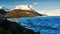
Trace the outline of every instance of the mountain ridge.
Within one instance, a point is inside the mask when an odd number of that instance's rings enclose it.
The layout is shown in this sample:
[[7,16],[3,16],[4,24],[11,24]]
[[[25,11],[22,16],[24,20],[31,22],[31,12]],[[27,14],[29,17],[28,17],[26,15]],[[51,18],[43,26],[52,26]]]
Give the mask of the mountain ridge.
[[[34,17],[34,16],[42,16],[42,14],[37,13],[35,10],[33,10],[33,9],[26,5],[26,6],[23,7],[23,6],[20,6],[20,8],[17,9],[15,9],[5,15],[5,17],[11,17],[11,18],[21,18],[21,17]],[[27,6],[29,9],[25,9]],[[22,10],[21,7],[23,8]],[[25,9],[25,10],[24,9]],[[29,10],[30,9],[30,10]]]

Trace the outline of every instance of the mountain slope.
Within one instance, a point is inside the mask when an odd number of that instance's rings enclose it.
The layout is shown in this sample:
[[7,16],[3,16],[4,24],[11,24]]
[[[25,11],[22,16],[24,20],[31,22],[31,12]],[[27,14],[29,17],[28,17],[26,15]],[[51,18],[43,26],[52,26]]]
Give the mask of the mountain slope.
[[9,13],[6,14],[5,17],[17,18],[24,17],[31,17],[38,16],[42,16],[42,14],[40,14],[32,10],[31,9],[30,7],[26,6],[22,7],[24,6],[21,6],[17,7]]
[[18,10],[14,10],[9,13],[6,14],[5,17],[14,17],[12,18],[16,17],[18,18],[21,17],[30,17],[37,16],[41,16],[41,15],[35,12],[27,10],[20,10],[16,9]]
[[0,6],[0,17],[4,17],[4,16],[7,12],[4,10],[2,6]]
[[24,27],[15,22],[14,22],[4,19],[1,18],[0,21],[0,34],[38,34],[38,32],[35,33],[33,30],[24,28]]

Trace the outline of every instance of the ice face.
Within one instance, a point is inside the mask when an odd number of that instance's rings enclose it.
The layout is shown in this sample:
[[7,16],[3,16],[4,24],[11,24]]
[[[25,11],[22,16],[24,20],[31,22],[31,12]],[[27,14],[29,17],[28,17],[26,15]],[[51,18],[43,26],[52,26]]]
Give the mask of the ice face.
[[60,34],[59,32],[60,30],[60,17],[58,16],[47,16],[49,17],[45,16],[47,17],[40,17],[28,18],[21,18],[19,22],[21,24],[19,25],[25,26],[25,28],[31,29],[35,31],[36,32],[40,31],[41,34],[58,34],[56,33]]

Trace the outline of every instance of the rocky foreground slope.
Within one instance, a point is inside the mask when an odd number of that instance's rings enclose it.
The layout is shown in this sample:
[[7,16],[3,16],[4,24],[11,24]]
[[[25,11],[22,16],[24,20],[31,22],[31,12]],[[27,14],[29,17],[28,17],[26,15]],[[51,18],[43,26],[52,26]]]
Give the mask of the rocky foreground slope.
[[5,19],[3,20],[4,19],[0,19],[0,34],[39,34],[39,31],[38,33],[33,31],[34,30],[27,29],[15,22],[12,22]]

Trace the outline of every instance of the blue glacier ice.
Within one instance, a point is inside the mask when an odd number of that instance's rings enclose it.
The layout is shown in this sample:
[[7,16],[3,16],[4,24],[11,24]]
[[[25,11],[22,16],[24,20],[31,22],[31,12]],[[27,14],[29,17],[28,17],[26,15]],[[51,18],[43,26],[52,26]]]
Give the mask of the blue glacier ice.
[[41,34],[60,34],[60,16],[38,16],[36,17],[29,17],[31,18],[24,17],[16,19],[17,18],[8,18],[6,19],[12,21],[16,22],[21,25],[28,29],[31,29],[35,31],[36,32],[40,31]]
[[19,23],[21,25],[28,29],[31,29],[35,31],[36,32],[40,31],[40,34],[60,34],[60,16],[44,16],[40,17],[42,16],[39,16],[35,17],[29,17],[31,18],[24,17],[20,18]]

